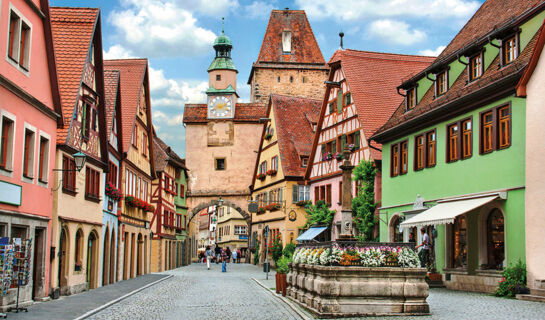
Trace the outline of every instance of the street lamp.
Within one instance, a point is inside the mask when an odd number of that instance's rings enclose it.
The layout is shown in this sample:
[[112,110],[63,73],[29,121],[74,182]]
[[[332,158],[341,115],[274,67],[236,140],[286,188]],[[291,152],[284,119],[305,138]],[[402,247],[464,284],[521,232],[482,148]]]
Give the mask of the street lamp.
[[219,198],[218,202],[219,206],[222,206],[224,201],[222,199],[220,195]]
[[86,155],[80,151],[73,155],[75,163],[76,169],[79,173],[84,166],[86,161]]

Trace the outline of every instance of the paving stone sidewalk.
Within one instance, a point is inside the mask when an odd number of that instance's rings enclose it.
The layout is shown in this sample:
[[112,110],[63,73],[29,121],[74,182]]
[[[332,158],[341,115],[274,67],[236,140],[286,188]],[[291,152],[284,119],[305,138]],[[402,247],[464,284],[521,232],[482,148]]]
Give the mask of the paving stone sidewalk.
[[8,319],[42,320],[51,319],[59,320],[66,319],[74,319],[84,314],[109,302],[156,281],[168,277],[168,274],[147,274],[132,279],[126,280],[71,296],[63,296],[58,299],[34,304],[28,307],[28,312],[22,312],[16,313],[12,312],[8,312]]

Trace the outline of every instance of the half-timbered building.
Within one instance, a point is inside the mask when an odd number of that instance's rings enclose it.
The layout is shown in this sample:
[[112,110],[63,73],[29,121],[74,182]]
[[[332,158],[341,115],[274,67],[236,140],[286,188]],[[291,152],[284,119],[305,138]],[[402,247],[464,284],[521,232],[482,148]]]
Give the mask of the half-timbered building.
[[[336,239],[340,232],[342,176],[342,153],[345,148],[351,149],[350,160],[353,165],[357,165],[363,160],[370,160],[376,162],[379,169],[382,158],[380,145],[368,143],[367,138],[387,120],[396,108],[391,105],[402,101],[403,97],[397,93],[396,88],[399,81],[429,65],[433,58],[426,57],[361,51],[346,49],[340,49],[335,52],[329,62],[330,72],[326,88],[308,167],[305,176],[310,185],[310,197],[313,202],[323,200],[336,212],[331,230],[331,239]],[[380,202],[380,184],[381,174],[379,170],[376,177],[375,199]],[[355,183],[351,192],[356,193]]]
[[150,272],[151,233],[150,222],[155,209],[151,203],[151,184],[155,176],[153,157],[153,149],[150,95],[149,86],[149,71],[147,59],[122,59],[118,60],[106,60],[103,67],[109,71],[119,71],[120,77],[122,128],[122,151],[123,157],[120,168],[120,183],[124,196],[118,217],[119,221],[118,260],[118,274],[117,279],[128,279]]
[[[63,181],[54,187],[53,216],[53,244],[58,250],[58,254],[52,256],[51,287],[59,289],[61,294],[71,294],[100,286],[99,273],[102,258],[100,252],[103,216],[102,211],[103,206],[102,202],[104,183],[102,177],[107,167],[108,155],[106,133],[105,108],[100,10],[91,8],[69,8],[51,7],[51,16],[53,40],[57,64],[63,115],[63,122],[57,132],[56,168],[63,169],[57,175],[56,181]],[[84,153],[87,158],[84,167],[77,171],[74,155],[79,152]]]

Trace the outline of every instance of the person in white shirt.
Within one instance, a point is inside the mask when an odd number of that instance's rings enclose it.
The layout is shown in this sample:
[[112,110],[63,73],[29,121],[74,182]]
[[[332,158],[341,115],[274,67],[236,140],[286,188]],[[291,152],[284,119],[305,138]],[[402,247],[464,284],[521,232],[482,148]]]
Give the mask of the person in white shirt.
[[210,267],[210,261],[213,255],[212,251],[209,246],[206,247],[205,256],[207,264],[207,268],[209,271]]
[[237,250],[233,250],[232,253],[233,264],[234,263],[238,262],[237,261]]
[[425,268],[427,265],[429,258],[430,244],[430,240],[425,228],[424,226],[422,229],[421,227],[422,240],[421,244],[417,246],[416,247],[415,249],[422,247],[422,248],[418,254],[421,263],[421,267]]

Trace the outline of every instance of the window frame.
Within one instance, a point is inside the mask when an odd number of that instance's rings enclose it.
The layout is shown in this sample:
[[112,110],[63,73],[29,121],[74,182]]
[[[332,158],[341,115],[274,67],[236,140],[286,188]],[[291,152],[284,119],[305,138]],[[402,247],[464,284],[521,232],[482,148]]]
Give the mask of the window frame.
[[[225,171],[226,169],[226,158],[224,157],[218,157],[214,158],[214,167],[215,171]],[[219,169],[218,162],[219,160],[223,160],[223,168]]]
[[407,174],[408,170],[408,140],[406,140],[399,143],[400,155],[400,168],[399,172],[401,176]]
[[100,202],[100,171],[93,168],[89,166],[86,166],[85,183],[85,199],[96,202]]
[[[519,32],[516,32],[505,37],[500,40],[500,67],[504,67],[510,64],[517,59],[520,55],[520,43]],[[511,60],[507,62],[505,60],[506,56],[505,55],[505,48],[506,50],[505,44],[512,39],[514,43],[514,58]]]
[[[484,69],[484,50],[482,50],[468,57],[469,62],[466,69],[468,70],[468,84],[475,81],[479,79],[483,76],[485,70]],[[480,62],[479,75],[474,77],[472,73],[473,69],[473,63],[477,57],[478,58],[480,59]]]
[[[425,168],[430,168],[434,167],[437,163],[437,134],[436,129],[428,130],[425,134],[425,149],[426,147],[425,154],[426,159],[425,163]],[[430,163],[430,157],[429,153],[430,139],[428,138],[430,134],[434,134],[433,147],[433,163]]]
[[[1,110],[0,117],[0,148],[3,148],[0,151],[0,155],[2,158],[0,160],[0,171],[9,173],[7,175],[11,176],[13,169],[15,145],[16,125],[16,117],[9,113],[4,110]],[[9,126],[5,141],[3,140],[5,131],[4,125],[4,121],[9,122],[10,128]]]
[[[23,130],[23,148],[22,163],[21,172],[22,178],[27,180],[27,182],[31,182],[35,177],[36,155],[36,140],[38,135],[36,128],[25,122]],[[30,143],[27,140],[27,132],[30,132],[32,135],[31,139],[32,139],[31,143],[30,148],[27,148],[27,143]],[[31,153],[27,155],[27,151]]]
[[[406,90],[405,99],[406,111],[408,111],[412,110],[416,107],[417,103],[417,86],[414,86]],[[413,102],[409,105],[409,101]]]
[[[446,125],[447,130],[446,159],[445,157],[447,163],[455,162],[459,160],[465,160],[471,158],[473,154],[473,130],[474,132],[473,116],[469,116],[450,123]],[[457,149],[457,159],[450,159],[450,141],[449,128],[454,125],[458,125],[458,135],[456,139]],[[470,146],[469,155],[465,155],[465,133],[466,131],[463,125],[468,121],[471,123],[471,127],[469,135]]]
[[[450,87],[449,84],[449,68],[443,70],[435,75],[435,79],[434,83],[435,87],[435,98],[437,98],[447,93]],[[444,76],[444,91],[440,92],[439,77]]]
[[[447,124],[446,127],[446,163],[451,163],[460,160],[460,153],[461,149],[460,142],[460,126],[459,121],[455,121]],[[456,137],[452,140],[451,133],[451,128],[453,127],[456,126],[457,128],[457,132]],[[452,150],[451,141],[455,141],[456,145],[454,150],[456,153],[455,159],[451,153]]]
[[[426,150],[426,135],[427,134],[423,133],[414,137],[415,142],[414,145],[414,170],[417,171],[423,170],[426,166]],[[421,155],[419,158],[419,146],[421,146]],[[420,144],[419,145],[418,141],[420,137],[422,139],[422,143]],[[421,161],[421,166],[420,163],[420,159]]]
[[63,193],[69,194],[74,196],[77,192],[76,185],[76,180],[75,161],[72,156],[67,154],[62,154],[62,164],[63,168],[62,175],[62,187]]
[[[512,145],[512,126],[513,118],[512,107],[511,102],[507,102],[496,106],[492,108],[483,111],[479,113],[479,154],[483,155],[497,151],[507,149]],[[503,146],[500,146],[500,123],[499,114],[500,110],[506,108],[509,110],[508,135],[509,143]],[[484,140],[483,119],[485,114],[490,113],[492,114],[491,134],[491,146],[490,150],[484,150]]]
[[351,94],[351,92],[349,91],[343,94],[343,107],[345,107],[351,105],[353,102]]
[[[6,61],[23,73],[28,76],[30,71],[30,64],[31,60],[33,27],[31,22],[11,3],[10,3],[8,11],[8,31],[6,51]],[[24,26],[28,33],[25,37],[23,45],[22,45],[23,31]],[[12,23],[12,15],[18,18],[14,26]],[[16,33],[11,32],[13,27],[15,27]]]
[[399,175],[400,173],[400,143],[396,143],[391,145],[390,150],[390,175],[391,177],[395,177]]
[[[47,184],[48,180],[49,170],[49,163],[51,144],[51,137],[43,132],[40,132],[39,139],[39,143],[38,166],[38,182],[43,184]],[[43,146],[41,142],[45,141],[45,146]]]
[[141,152],[144,157],[147,158],[148,156],[148,151],[147,153],[148,145],[148,137],[146,132],[144,130],[142,133],[142,148]]

